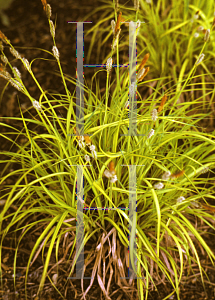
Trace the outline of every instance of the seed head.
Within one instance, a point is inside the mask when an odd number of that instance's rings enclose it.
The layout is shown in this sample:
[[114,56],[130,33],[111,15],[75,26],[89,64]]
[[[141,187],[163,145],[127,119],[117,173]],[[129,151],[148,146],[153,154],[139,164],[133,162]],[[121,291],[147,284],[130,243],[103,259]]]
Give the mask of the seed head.
[[160,182],[156,184],[154,184],[154,188],[157,189],[162,189],[164,186],[164,184]]
[[116,33],[115,38],[117,40],[118,40],[121,30],[121,28],[119,28]]
[[144,67],[150,55],[148,52],[144,57],[139,67],[139,71],[140,70],[144,69]]
[[198,10],[190,21],[192,23],[199,18],[199,12]]
[[18,80],[14,79],[11,78],[9,81],[13,87],[14,86],[17,90],[21,91],[20,82]]
[[34,100],[36,101],[33,101],[33,105],[35,108],[36,109],[40,111],[41,111],[41,107],[38,101]]
[[46,10],[46,14],[48,19],[50,19],[51,15],[51,6],[48,4],[47,3]]
[[90,161],[90,157],[87,155],[84,156],[86,161],[89,162]]
[[209,171],[209,167],[206,167],[199,172],[202,174],[207,173]]
[[10,48],[10,51],[12,55],[18,59],[21,59],[21,57],[19,53],[18,54],[18,50],[17,52],[14,48]]
[[154,135],[154,130],[152,128],[148,135],[148,139]]
[[197,31],[201,31],[205,29],[204,28],[203,26],[199,26],[197,29]]
[[162,111],[163,108],[167,100],[167,95],[164,95],[162,98],[161,103],[158,109],[158,114],[161,110]]
[[111,21],[111,25],[113,33],[114,35],[115,33],[115,29],[116,25],[115,20],[113,20]]
[[92,144],[90,147],[91,153],[93,158],[96,158],[97,156],[97,152],[95,150],[95,145]]
[[41,1],[43,5],[43,9],[46,10],[47,5],[47,1],[45,0],[41,0]]
[[204,40],[206,42],[208,42],[210,35],[210,29],[207,29],[205,33]]
[[3,44],[0,40],[0,51],[2,51],[3,53],[4,48]]
[[97,158],[97,152],[95,151],[91,151],[92,156],[93,158]]
[[111,161],[109,165],[109,170],[112,175],[115,175],[116,173],[115,166],[113,161]]
[[185,171],[183,170],[179,172],[171,175],[172,180],[173,179],[176,179],[184,175]]
[[55,37],[55,28],[53,23],[50,19],[50,32],[53,37]]
[[125,104],[124,109],[130,108],[129,107],[129,99]]
[[115,50],[117,44],[117,40],[118,41],[121,30],[121,29],[120,27],[115,35],[114,42],[114,43],[112,47],[113,51]]
[[106,68],[108,73],[110,73],[110,72],[112,68],[112,58],[111,57],[107,59]]
[[30,70],[30,66],[29,62],[26,58],[22,58],[22,60],[24,64],[24,65],[29,72]]
[[134,8],[136,11],[139,10],[139,0],[134,0]]
[[89,136],[84,136],[84,137],[86,144],[87,145],[91,145],[91,140]]
[[81,137],[79,136],[79,132],[77,131],[75,127],[74,126],[74,131],[77,136],[77,139],[80,140],[81,140]]
[[13,72],[15,76],[21,79],[21,74],[19,70],[15,67],[13,67]]
[[196,63],[196,65],[200,64],[203,60],[205,56],[206,55],[202,53],[198,59]]
[[137,75],[137,81],[140,82],[142,81],[145,76],[146,76],[150,69],[148,66],[147,68],[145,68],[141,69]]
[[[192,207],[200,208],[201,207],[200,204],[194,201],[190,201],[192,202],[190,203]],[[202,206],[204,207],[206,205],[203,204]],[[206,208],[209,208],[207,205]]]
[[53,52],[54,57],[58,60],[59,60],[59,52],[56,46],[53,46],[52,50]]
[[112,160],[109,165],[109,170],[106,169],[103,174],[106,178],[109,178],[111,183],[115,183],[117,181],[117,177],[114,163]]
[[144,74],[146,69],[144,68],[140,70],[139,71],[137,75],[137,82]]
[[155,121],[156,121],[157,117],[157,110],[155,109],[154,108],[151,114],[152,114],[152,120]]
[[172,172],[169,171],[165,172],[162,176],[163,181],[164,180],[168,180],[171,174],[171,173]]
[[109,170],[106,169],[103,174],[106,178],[111,178],[112,176],[112,175]]
[[114,175],[110,180],[111,183],[115,183],[117,180],[117,175]]
[[1,59],[3,63],[7,64],[8,62],[8,60],[6,56],[5,55],[1,55]]
[[92,151],[95,151],[95,145],[92,144],[90,147],[91,152]]
[[176,201],[179,203],[182,203],[185,199],[183,196],[181,196],[178,198],[177,199]]
[[4,48],[3,44],[0,40],[0,51],[2,51],[3,53]]
[[10,43],[10,40],[8,39],[7,38],[0,30],[0,39],[4,42],[8,44]]
[[7,71],[3,70],[1,71],[0,72],[0,76],[6,79],[6,80],[10,80],[11,78],[10,72],[9,74]]
[[199,36],[199,33],[197,31],[196,34],[195,32],[193,36],[196,38],[200,37]]
[[79,140],[78,145],[80,148],[85,148],[85,142],[84,144],[83,140]]
[[120,24],[122,13],[123,12],[119,12],[118,19],[117,17],[117,22],[115,28],[115,35],[117,32],[120,28]]

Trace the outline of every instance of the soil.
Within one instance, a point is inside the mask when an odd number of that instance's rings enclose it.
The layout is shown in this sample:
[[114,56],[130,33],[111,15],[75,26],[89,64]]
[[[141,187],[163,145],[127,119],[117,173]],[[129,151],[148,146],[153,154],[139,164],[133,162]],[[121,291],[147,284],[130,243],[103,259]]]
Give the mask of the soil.
[[[10,26],[7,27],[0,23],[1,31],[8,37],[15,48],[25,57],[30,61],[35,58],[44,58],[44,60],[39,59],[34,61],[32,68],[36,77],[40,82],[43,88],[60,93],[64,93],[62,82],[52,71],[57,71],[57,66],[55,62],[45,60],[51,56],[47,53],[40,50],[45,49],[51,52],[53,41],[50,34],[47,18],[43,11],[41,2],[38,0],[16,0],[12,4],[5,12],[10,20]],[[103,3],[97,0],[83,1],[59,0],[51,0],[52,13],[57,17],[51,20],[57,20],[56,37],[56,43],[60,53],[63,72],[75,78],[76,66],[76,28],[75,24],[67,24],[67,21],[82,21],[85,16],[94,8]],[[6,300],[15,299],[25,299],[25,268],[34,243],[41,232],[41,229],[34,233],[26,234],[21,244],[17,256],[16,273],[16,289],[14,289],[13,266],[16,247],[16,240],[13,234],[8,234],[4,241],[2,248],[3,252],[2,263],[3,261],[3,289],[0,293],[0,299]],[[205,284],[205,290],[202,284],[198,269],[194,263],[193,268],[195,275],[191,274],[183,280],[180,289],[180,295],[181,299],[215,299],[215,268],[203,252],[201,258],[202,267],[206,268],[208,277]],[[12,86],[8,85],[1,101],[1,106],[0,117],[6,117],[19,116],[20,112],[19,104],[24,108],[28,108],[31,104],[28,98],[16,92]],[[39,300],[36,295],[39,285],[41,272],[43,264],[41,256],[39,255],[29,275],[31,281],[27,286],[27,299]],[[9,49],[5,48],[5,52],[16,67],[22,71],[22,78],[34,99],[38,99],[40,95],[40,91],[34,85],[32,80],[19,61],[15,60],[10,53]],[[66,287],[66,297],[63,299],[80,299],[81,289],[81,284],[80,280],[71,280]],[[172,291],[172,287],[167,283],[158,285],[158,292],[149,290],[149,299],[163,299]],[[40,299],[62,299],[50,283],[46,283]],[[112,291],[119,290],[111,299],[138,299],[136,292],[129,294],[129,298],[116,283],[111,286]],[[85,299],[105,299],[97,282],[95,279],[95,282]],[[214,233],[208,226],[204,238],[214,252],[215,248],[215,240],[210,238],[209,233]],[[65,295],[65,279],[63,274],[67,271],[62,269],[58,287],[62,294]],[[6,142],[1,136],[0,141],[0,146],[1,150],[9,150],[11,144]],[[5,123],[22,128],[22,122],[14,121],[8,119]],[[91,78],[96,69],[86,68],[85,77]],[[89,48],[90,35],[84,40],[85,46],[85,54]],[[6,84],[6,80],[0,78],[0,89],[3,90]],[[102,62],[96,61],[96,57],[92,51],[92,56],[91,60],[93,64]],[[96,22],[98,17],[95,13],[88,21]],[[12,184],[16,181],[15,177],[10,178],[5,184]],[[88,286],[90,281],[86,279],[84,282],[84,291]],[[68,88],[73,90],[74,86],[68,84]],[[85,24],[84,26],[89,29],[91,25]],[[8,226],[6,221],[3,227]],[[59,114],[64,112],[59,109]],[[20,143],[25,142],[20,138]],[[1,164],[2,169],[6,164]],[[16,169],[16,163],[12,168]],[[106,52],[104,48],[104,56]],[[3,126],[1,129],[4,132]],[[171,299],[177,299],[173,297]]]

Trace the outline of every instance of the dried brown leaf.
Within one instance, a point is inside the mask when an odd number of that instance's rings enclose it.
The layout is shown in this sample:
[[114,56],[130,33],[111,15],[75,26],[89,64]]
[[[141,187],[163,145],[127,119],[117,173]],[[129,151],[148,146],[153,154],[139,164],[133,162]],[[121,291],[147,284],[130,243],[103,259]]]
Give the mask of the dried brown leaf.
[[108,295],[107,291],[106,291],[103,283],[100,276],[99,275],[98,273],[97,276],[98,282],[102,290],[102,291],[105,296],[107,300],[111,300],[111,299]]

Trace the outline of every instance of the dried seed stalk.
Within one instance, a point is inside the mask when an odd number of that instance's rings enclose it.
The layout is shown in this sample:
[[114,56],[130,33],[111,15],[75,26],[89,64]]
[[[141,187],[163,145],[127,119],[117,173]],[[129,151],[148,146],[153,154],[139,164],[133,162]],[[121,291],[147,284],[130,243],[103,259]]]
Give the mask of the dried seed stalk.
[[203,208],[213,212],[215,212],[215,207],[210,206],[203,204],[200,205],[203,207]]
[[206,55],[202,53],[196,63],[196,65],[200,64],[203,60],[205,56]]
[[210,37],[210,29],[207,29],[205,33],[204,40],[206,42],[208,42]]
[[116,36],[117,32],[120,28],[120,24],[122,13],[123,12],[119,12],[118,19],[117,17],[117,22],[115,28],[115,34]]
[[46,14],[48,19],[50,19],[51,15],[51,7],[48,3],[46,6]]
[[109,169],[112,174],[115,175],[116,173],[115,166],[113,161],[111,161],[109,165]]
[[144,67],[150,55],[148,52],[144,57],[139,67],[139,70],[142,70]]
[[162,98],[161,103],[158,109],[158,113],[161,112],[167,100],[167,95],[164,95]]
[[82,138],[77,134],[79,134],[74,126],[74,131],[77,136],[77,139],[80,140]]
[[91,145],[91,140],[89,136],[84,136],[85,141],[87,145]]
[[184,175],[185,171],[183,170],[179,172],[171,175],[172,180],[173,179],[176,179]]
[[0,39],[4,42],[8,44],[10,43],[10,39],[9,41],[6,36],[0,31]]
[[146,76],[150,69],[148,66],[144,71],[144,73],[140,75],[140,73],[138,77],[138,82],[141,82],[145,76]]
[[0,72],[3,72],[5,68],[1,62],[0,65]]
[[43,8],[46,12],[47,2],[46,0],[41,0],[41,1],[43,5]]

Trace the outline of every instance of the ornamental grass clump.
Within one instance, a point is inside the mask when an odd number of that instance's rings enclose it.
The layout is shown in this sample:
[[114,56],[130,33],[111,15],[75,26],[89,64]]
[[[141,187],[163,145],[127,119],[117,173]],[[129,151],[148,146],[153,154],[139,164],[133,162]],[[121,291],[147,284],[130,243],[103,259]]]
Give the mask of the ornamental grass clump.
[[[84,135],[79,132],[76,111],[80,107],[75,101],[76,79],[64,74],[61,64],[61,56],[56,44],[50,4],[42,0],[43,10],[47,14],[53,45],[49,52],[51,60],[55,59],[59,77],[65,90],[64,94],[53,93],[44,89],[31,68],[32,63],[18,53],[4,34],[0,32],[0,37],[15,57],[20,60],[40,92],[38,99],[34,99],[21,76],[5,53],[1,44],[1,55],[7,58],[7,65],[1,66],[0,75],[17,90],[18,96],[26,95],[33,111],[32,118],[25,116],[20,107],[20,117],[3,117],[0,124],[3,129],[1,136],[11,144],[10,150],[0,152],[7,158],[0,162],[5,164],[1,173],[1,184],[13,176],[17,179],[13,185],[4,184],[3,205],[0,215],[1,256],[8,234],[16,233],[16,248],[14,258],[14,284],[16,288],[17,256],[25,236],[36,232],[36,241],[32,247],[25,266],[25,286],[26,300],[29,295],[28,286],[32,272],[41,270],[37,295],[41,293],[45,285],[53,286],[62,299],[67,297],[68,290],[77,279],[68,279],[76,276],[75,266],[80,253],[76,251],[78,204],[83,203],[84,241],[85,250],[83,276],[91,278],[88,288],[81,278],[82,299],[86,299],[93,284],[98,284],[106,299],[115,299],[117,286],[129,298],[142,300],[149,298],[149,293],[163,284],[172,287],[167,289],[165,297],[175,295],[180,299],[180,285],[194,273],[204,283],[205,277],[201,259],[202,254],[214,263],[215,255],[203,237],[203,226],[214,228],[213,208],[208,202],[215,199],[214,188],[214,134],[207,132],[201,124],[211,113],[203,110],[211,104],[205,94],[214,95],[205,82],[204,87],[195,87],[196,79],[203,76],[204,65],[198,61],[205,52],[209,58],[207,49],[213,36],[195,48],[196,53],[190,52],[189,61],[181,59],[186,50],[179,47],[177,57],[162,44],[171,40],[169,35],[173,32],[184,41],[181,46],[188,45],[188,38],[193,39],[192,28],[199,19],[195,19],[186,29],[190,34],[177,34],[181,29],[172,27],[171,16],[165,22],[165,30],[157,9],[155,18],[151,14],[152,4],[136,2],[136,21],[141,8],[146,9],[146,16],[154,25],[159,35],[163,51],[162,55],[155,50],[157,41],[152,38],[151,43],[145,43],[146,28],[140,26],[137,42],[139,50],[137,60],[140,65],[134,82],[129,83],[129,68],[119,68],[119,55],[126,35],[121,20],[122,13],[115,12],[115,20],[111,22],[110,5],[109,12],[110,24],[108,33],[113,42],[103,62],[107,63],[102,71],[106,82],[105,92],[100,91],[100,83],[96,82],[96,92],[92,87],[93,79],[97,80],[97,72],[92,79],[91,88],[84,84]],[[173,10],[174,19],[181,19],[181,27],[190,21],[190,16]],[[136,268],[137,279],[128,278],[129,259]],[[6,123],[7,119],[22,121],[23,127],[18,129],[13,125]],[[173,60],[176,71],[180,69],[180,74],[170,72],[169,65]],[[65,116],[59,117],[57,111],[62,106],[66,108]],[[133,10],[123,13],[128,20],[134,18]],[[129,96],[133,96],[135,104],[127,110]],[[42,257],[42,266],[38,267],[35,263],[38,257]],[[137,132],[130,134],[131,123]],[[130,219],[132,206],[136,214]],[[8,172],[16,162],[17,169]],[[18,138],[25,138],[25,142],[21,145]],[[180,97],[189,101],[177,102]],[[136,119],[130,117],[134,111]],[[69,82],[74,89],[68,89]],[[163,9],[159,1],[158,8]],[[128,64],[126,56],[124,64]],[[116,61],[116,67],[111,63]]]

